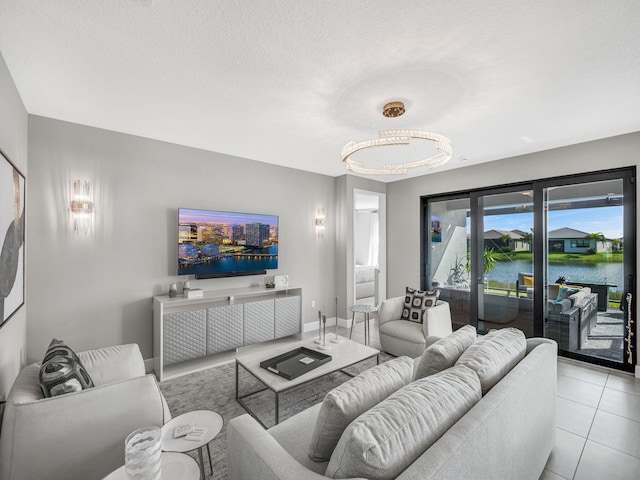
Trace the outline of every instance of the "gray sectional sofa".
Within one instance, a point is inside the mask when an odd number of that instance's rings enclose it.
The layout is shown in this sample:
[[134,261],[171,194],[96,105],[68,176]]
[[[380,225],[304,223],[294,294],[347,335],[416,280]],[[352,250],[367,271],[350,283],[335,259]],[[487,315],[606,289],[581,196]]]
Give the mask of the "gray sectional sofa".
[[[304,411],[265,431],[249,414],[230,420],[228,431],[229,480],[286,480],[340,478],[397,479],[401,480],[452,479],[478,480],[505,479],[537,480],[541,475],[555,442],[557,344],[551,340],[538,338],[525,340],[522,332],[511,329],[495,330],[499,342],[475,341],[475,329],[472,335],[472,346],[459,340],[469,333],[461,329],[451,335],[455,341],[442,340],[429,347],[422,356],[414,360],[402,357],[381,364],[377,369],[394,362],[395,373],[385,370],[351,380],[344,390],[328,394],[323,402]],[[405,378],[407,359],[412,370],[408,383],[380,401],[386,394],[380,387],[384,375]],[[330,457],[312,454],[319,441],[326,441],[328,437],[318,437],[318,430],[327,427],[333,435],[337,427],[341,428],[329,450]],[[345,403],[355,400],[364,413],[345,407]],[[514,335],[518,336],[516,349],[509,343]]]

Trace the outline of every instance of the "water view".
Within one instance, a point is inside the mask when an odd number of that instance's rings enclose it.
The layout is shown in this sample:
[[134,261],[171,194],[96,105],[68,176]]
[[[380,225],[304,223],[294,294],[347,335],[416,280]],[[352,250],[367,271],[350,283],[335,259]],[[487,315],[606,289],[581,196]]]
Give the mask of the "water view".
[[[568,283],[572,281],[579,282],[609,284],[617,285],[609,288],[611,292],[622,292],[624,284],[623,279],[623,263],[620,262],[604,263],[593,264],[575,263],[569,263],[562,265],[549,264],[548,269],[548,282],[555,283],[556,279],[560,277],[565,277]],[[518,277],[518,273],[532,274],[532,265],[530,261],[524,260],[513,260],[497,262],[495,268],[486,275],[490,282],[497,282],[505,286],[510,285],[515,288],[515,283]]]

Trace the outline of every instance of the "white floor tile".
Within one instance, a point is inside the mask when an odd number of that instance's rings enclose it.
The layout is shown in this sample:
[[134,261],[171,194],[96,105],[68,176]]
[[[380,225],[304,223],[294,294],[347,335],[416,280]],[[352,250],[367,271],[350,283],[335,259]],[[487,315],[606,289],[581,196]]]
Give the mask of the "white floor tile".
[[607,380],[606,387],[616,390],[634,394],[640,396],[640,380],[631,375],[626,375],[622,373],[611,373]]
[[575,401],[557,397],[557,427],[580,436],[586,438],[588,434],[596,412],[595,408],[584,405]]
[[640,396],[606,388],[605,389],[599,405],[600,410],[624,417],[636,421],[640,421]]
[[568,479],[572,479],[577,467],[586,439],[561,429],[557,429],[556,438],[556,444],[552,451],[545,468],[550,471]]
[[588,440],[586,443],[574,480],[640,480],[640,459],[634,457],[618,451]]
[[544,470],[542,475],[540,476],[539,480],[567,480],[567,479],[548,470]]
[[557,381],[557,395],[562,398],[569,399],[590,407],[597,408],[603,391],[605,387],[563,375],[558,374]]
[[566,376],[603,386],[605,385],[609,372],[604,370],[600,370],[583,365],[562,361],[558,361],[558,373]]
[[634,456],[640,458],[640,422],[629,420],[622,417],[599,410],[596,415],[591,431],[588,438],[593,441]]

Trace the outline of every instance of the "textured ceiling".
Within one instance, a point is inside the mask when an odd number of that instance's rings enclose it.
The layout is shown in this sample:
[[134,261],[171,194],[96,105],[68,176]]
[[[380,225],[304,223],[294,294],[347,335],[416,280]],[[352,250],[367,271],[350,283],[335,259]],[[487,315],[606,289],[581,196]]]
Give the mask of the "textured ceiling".
[[[454,157],[443,169],[448,169],[640,130],[640,1],[542,0],[534,2],[498,0],[307,1],[98,0],[0,0],[0,49],[29,113],[335,176],[344,174],[339,151],[346,142],[373,137],[380,128],[418,128],[443,133],[454,141]],[[408,114],[398,119],[384,119],[379,111],[387,100],[405,100]],[[417,159],[427,153],[416,147],[386,148],[385,159]],[[389,182],[405,176],[375,177]],[[425,169],[412,171],[410,176],[433,172]],[[378,157],[362,157],[369,162],[380,162]]]

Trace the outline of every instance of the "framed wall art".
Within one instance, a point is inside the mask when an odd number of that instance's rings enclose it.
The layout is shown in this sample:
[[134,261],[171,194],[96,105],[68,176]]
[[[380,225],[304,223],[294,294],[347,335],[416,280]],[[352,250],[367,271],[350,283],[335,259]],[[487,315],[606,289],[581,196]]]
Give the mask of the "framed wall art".
[[24,303],[25,271],[24,267],[25,243],[25,177],[10,160],[4,152],[0,149],[0,238],[2,245],[0,252],[0,327],[2,327]]

